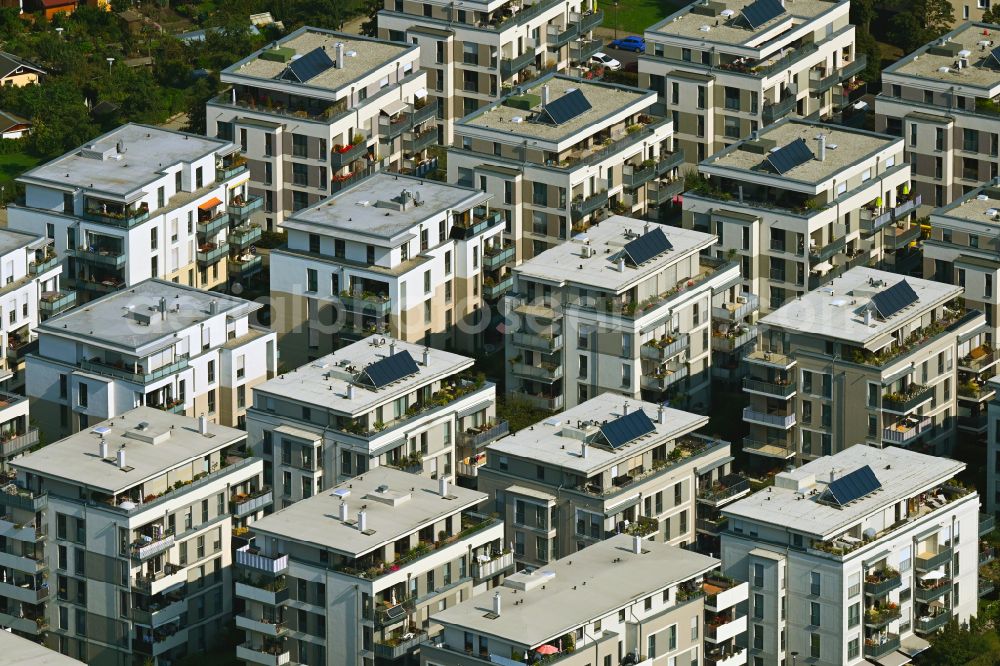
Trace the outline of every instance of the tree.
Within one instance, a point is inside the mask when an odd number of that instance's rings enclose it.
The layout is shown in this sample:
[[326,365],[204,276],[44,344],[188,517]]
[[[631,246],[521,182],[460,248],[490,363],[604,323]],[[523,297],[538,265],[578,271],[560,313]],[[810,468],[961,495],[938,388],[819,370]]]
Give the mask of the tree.
[[900,2],[899,11],[891,18],[889,33],[894,43],[906,52],[914,51],[921,46],[938,38],[950,30],[955,19],[953,6],[946,0],[911,0],[905,3]]
[[383,7],[381,0],[365,0],[361,12],[369,17],[361,26],[361,34],[371,37],[376,37],[378,32],[378,23],[377,14]]
[[982,22],[993,24],[1000,24],[1000,7],[995,7],[992,5],[985,10],[984,10]]

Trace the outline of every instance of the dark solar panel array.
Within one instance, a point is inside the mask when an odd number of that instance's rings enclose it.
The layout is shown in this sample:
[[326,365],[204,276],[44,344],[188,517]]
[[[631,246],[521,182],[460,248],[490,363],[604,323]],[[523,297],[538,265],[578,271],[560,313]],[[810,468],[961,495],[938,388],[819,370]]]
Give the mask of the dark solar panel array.
[[991,56],[994,62],[992,64],[996,66],[1000,65],[1000,45],[991,51]]
[[330,68],[334,67],[334,62],[322,47],[318,47],[305,55],[291,62],[280,77],[286,80],[304,83]]
[[881,489],[882,486],[870,466],[867,465],[831,482],[828,486],[827,491],[830,499],[839,506],[844,506],[877,490]]
[[757,0],[744,8],[742,14],[744,18],[752,29],[758,28],[774,18],[785,12],[785,8],[781,4],[780,0]]
[[783,175],[792,169],[813,159],[814,155],[807,145],[804,139],[800,137],[794,141],[771,153],[766,158],[766,163],[770,165],[777,173]]
[[614,448],[618,448],[654,431],[655,427],[651,420],[642,409],[638,409],[601,426],[600,430],[609,445]]
[[649,232],[631,241],[624,246],[623,251],[626,257],[634,266],[638,266],[672,248],[672,245],[660,227]]
[[590,103],[580,90],[576,89],[566,93],[545,105],[542,112],[543,118],[552,124],[559,125],[573,119],[592,108]]
[[363,372],[374,387],[378,389],[404,378],[417,373],[419,369],[416,363],[408,352],[404,350],[375,362],[365,368]]
[[918,296],[905,279],[887,289],[873,296],[871,302],[876,309],[878,315],[883,319],[887,319],[918,300]]

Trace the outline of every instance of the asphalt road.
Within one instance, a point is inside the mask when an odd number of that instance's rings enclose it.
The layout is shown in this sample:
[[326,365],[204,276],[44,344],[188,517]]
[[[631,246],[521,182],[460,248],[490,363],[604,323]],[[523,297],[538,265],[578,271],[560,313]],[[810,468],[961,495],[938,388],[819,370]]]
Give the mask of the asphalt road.
[[[635,67],[629,68],[628,65],[637,61],[638,54],[634,52],[611,48],[609,43],[613,40],[613,36],[602,36],[606,44],[602,49],[602,51],[621,62],[624,69],[629,69],[635,72]],[[619,31],[619,37],[627,36],[627,34]]]

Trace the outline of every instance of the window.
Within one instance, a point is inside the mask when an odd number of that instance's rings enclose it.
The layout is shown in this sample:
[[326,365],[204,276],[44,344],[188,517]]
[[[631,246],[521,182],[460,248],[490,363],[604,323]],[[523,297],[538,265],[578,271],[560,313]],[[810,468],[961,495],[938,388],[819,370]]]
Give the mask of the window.
[[820,635],[816,633],[810,633],[810,657],[818,659],[820,656]]
[[314,292],[318,290],[318,275],[316,269],[307,268],[307,291]]
[[763,587],[764,568],[762,563],[753,563],[753,579],[752,583],[754,587]]
[[764,595],[759,593],[754,593],[753,598],[753,617],[756,619],[763,619],[764,615]]
[[81,382],[78,387],[78,403],[80,407],[87,407],[89,402],[88,397],[88,385]]
[[308,137],[300,134],[292,134],[293,142],[293,157],[300,157],[304,158],[308,156]]
[[849,628],[857,626],[860,622],[860,602],[852,604],[848,608],[848,626]]
[[821,611],[820,604],[816,602],[810,602],[810,625],[819,627],[821,623]]
[[817,596],[821,594],[821,577],[819,572],[810,572],[810,595]]
[[725,109],[739,111],[740,109],[740,90],[737,88],[726,86],[725,89]]
[[622,387],[631,387],[631,364],[622,363]]

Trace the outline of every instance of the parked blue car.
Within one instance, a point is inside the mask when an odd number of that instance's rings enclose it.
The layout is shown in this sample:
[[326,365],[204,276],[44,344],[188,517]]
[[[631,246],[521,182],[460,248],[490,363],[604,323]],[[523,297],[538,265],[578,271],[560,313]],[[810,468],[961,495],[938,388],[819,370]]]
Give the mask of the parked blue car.
[[610,47],[640,53],[645,51],[645,41],[644,37],[638,36],[630,36],[614,40],[610,43]]

